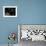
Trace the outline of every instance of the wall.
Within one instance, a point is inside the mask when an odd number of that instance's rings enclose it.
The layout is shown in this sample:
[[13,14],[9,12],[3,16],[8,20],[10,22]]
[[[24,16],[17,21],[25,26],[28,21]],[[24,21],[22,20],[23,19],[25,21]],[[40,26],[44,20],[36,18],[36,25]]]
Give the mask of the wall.
[[[10,31],[15,32],[16,32],[16,35],[18,31],[17,28],[18,30],[17,25],[20,24],[46,24],[46,0],[0,0],[0,44],[7,44],[8,42],[7,35],[8,37],[9,32],[12,32]],[[12,5],[10,6],[15,5],[17,5],[18,9],[18,14],[17,12],[18,17],[16,18],[4,18],[3,15],[3,6],[7,6],[8,5]],[[17,43],[18,43],[17,39],[16,42]]]
[[[17,28],[18,18],[7,18],[3,17],[3,6],[18,6],[18,0],[14,1],[16,0],[0,0],[0,44],[7,44],[9,42],[8,38],[8,34],[11,32],[16,32],[16,36],[18,34],[17,31],[18,33]],[[17,37],[15,43],[19,43],[18,42],[17,38],[18,39]]]
[[18,19],[20,19],[20,23],[25,24],[46,24],[46,20],[45,22],[46,16],[46,0],[21,0],[20,3],[20,8],[21,12],[20,10],[21,17]]

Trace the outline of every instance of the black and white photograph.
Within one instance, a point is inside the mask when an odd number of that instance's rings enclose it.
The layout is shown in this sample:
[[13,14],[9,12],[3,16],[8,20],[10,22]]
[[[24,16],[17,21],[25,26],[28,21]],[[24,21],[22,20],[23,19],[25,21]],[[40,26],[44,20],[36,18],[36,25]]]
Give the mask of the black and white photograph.
[[[18,26],[18,33],[19,35],[18,36],[19,40],[18,38],[20,45],[20,46],[32,46],[30,45],[34,42],[38,42],[36,43],[44,41],[42,42],[45,42],[46,40],[46,25],[37,25],[25,24],[21,24],[19,25]],[[29,45],[27,45],[27,44],[28,44]]]

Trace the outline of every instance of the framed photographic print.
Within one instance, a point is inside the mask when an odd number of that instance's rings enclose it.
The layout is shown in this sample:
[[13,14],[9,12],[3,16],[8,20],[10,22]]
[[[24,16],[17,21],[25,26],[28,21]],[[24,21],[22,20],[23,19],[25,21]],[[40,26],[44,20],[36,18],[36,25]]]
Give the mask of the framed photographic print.
[[20,41],[24,40],[28,41],[26,40],[37,41],[46,41],[46,25],[44,24],[39,25],[41,24],[19,24],[18,27],[18,42],[22,42]]
[[3,17],[17,17],[17,6],[3,6]]

